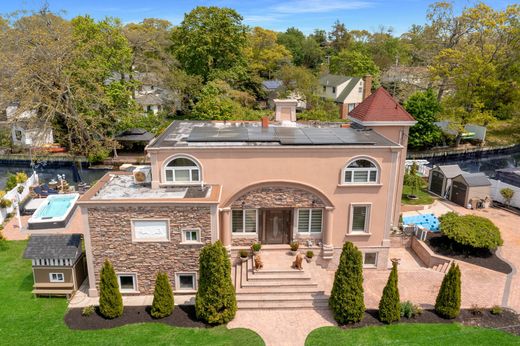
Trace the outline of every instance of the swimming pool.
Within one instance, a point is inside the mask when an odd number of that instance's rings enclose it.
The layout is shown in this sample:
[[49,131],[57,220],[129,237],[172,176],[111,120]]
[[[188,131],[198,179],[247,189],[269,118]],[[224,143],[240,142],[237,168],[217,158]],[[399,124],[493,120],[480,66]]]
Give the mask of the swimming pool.
[[28,229],[39,229],[58,228],[65,227],[73,213],[72,213],[75,208],[75,203],[80,196],[77,192],[73,194],[50,195],[36,210],[28,222]]

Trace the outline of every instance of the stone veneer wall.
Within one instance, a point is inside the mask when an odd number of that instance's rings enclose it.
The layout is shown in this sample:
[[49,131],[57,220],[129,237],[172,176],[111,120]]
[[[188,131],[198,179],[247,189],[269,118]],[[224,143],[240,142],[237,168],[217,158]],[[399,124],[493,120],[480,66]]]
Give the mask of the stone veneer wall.
[[304,190],[290,187],[263,187],[246,193],[231,204],[231,209],[242,208],[275,208],[279,207],[302,208],[324,208],[325,205],[321,199],[312,193]]
[[[198,272],[198,260],[199,252],[203,245],[211,242],[211,223],[210,208],[206,206],[197,207],[183,206],[162,207],[97,207],[88,209],[88,217],[92,247],[92,251],[97,288],[99,289],[100,271],[105,259],[110,260],[116,272],[137,273],[137,284],[140,294],[153,294],[156,275],[159,271],[167,273],[174,289],[175,287],[175,272]],[[131,219],[170,219],[170,242],[132,242]],[[181,243],[181,230],[187,228],[199,228],[202,245],[198,244],[185,245]]]

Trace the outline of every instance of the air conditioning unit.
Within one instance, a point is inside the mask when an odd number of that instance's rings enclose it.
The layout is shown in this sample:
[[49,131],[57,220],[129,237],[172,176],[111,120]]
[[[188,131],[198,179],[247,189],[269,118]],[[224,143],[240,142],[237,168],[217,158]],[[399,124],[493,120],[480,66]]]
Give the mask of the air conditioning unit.
[[150,183],[151,181],[151,167],[149,166],[137,166],[133,171],[134,183],[137,184],[143,184]]

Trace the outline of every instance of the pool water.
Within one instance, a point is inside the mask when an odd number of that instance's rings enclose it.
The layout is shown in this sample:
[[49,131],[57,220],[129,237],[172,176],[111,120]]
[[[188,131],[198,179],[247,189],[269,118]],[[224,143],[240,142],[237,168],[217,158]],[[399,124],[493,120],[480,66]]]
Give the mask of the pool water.
[[433,214],[420,214],[422,215],[406,216],[403,217],[403,223],[407,225],[415,225],[423,227],[428,230],[435,232],[439,232],[439,221],[437,217]]
[[74,200],[76,199],[76,195],[60,195],[56,196],[52,196],[48,198],[48,203],[35,214],[35,218],[46,219],[48,218],[63,217],[67,214],[67,212]]

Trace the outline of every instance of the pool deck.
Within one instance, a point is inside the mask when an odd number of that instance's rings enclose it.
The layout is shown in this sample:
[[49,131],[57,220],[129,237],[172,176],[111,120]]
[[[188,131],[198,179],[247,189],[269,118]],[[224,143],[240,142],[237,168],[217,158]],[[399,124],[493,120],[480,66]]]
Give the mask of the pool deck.
[[7,222],[2,233],[7,240],[26,240],[32,234],[51,234],[84,233],[84,226],[81,219],[79,208],[75,208],[74,212],[66,226],[62,228],[58,228],[35,230],[28,230],[28,221],[31,216],[27,215],[21,216],[22,225],[22,229],[19,228],[18,221],[16,215]]

